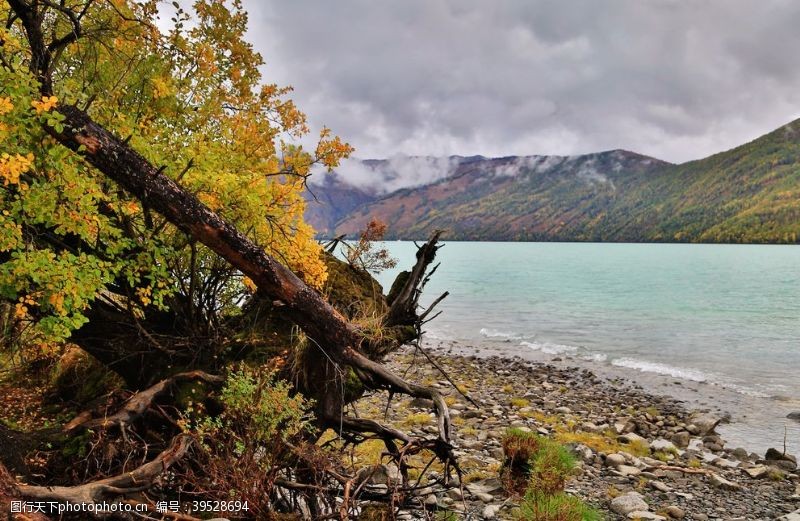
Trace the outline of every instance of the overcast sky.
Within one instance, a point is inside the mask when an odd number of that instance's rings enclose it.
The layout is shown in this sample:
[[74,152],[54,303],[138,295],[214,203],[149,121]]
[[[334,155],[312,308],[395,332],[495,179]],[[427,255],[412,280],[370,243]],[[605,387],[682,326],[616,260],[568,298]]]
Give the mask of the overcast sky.
[[677,162],[698,158],[741,144],[800,116],[800,0],[587,0],[519,1],[423,0],[244,0],[250,15],[250,38],[266,60],[265,80],[295,86],[295,100],[316,128],[325,124],[355,146],[358,158],[381,158],[396,155],[487,155],[573,154],[622,148]]

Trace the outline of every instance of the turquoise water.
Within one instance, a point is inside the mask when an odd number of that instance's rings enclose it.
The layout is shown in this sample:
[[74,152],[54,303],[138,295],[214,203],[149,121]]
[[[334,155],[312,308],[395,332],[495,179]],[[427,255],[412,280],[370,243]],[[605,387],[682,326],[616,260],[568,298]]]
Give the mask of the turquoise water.
[[[439,252],[441,266],[425,291],[424,305],[446,290],[452,294],[440,305],[444,313],[426,328],[428,341],[456,344],[467,349],[487,350],[534,359],[561,359],[573,364],[593,366],[599,371],[633,378],[654,390],[689,401],[690,406],[717,407],[732,414],[734,422],[722,430],[731,443],[758,450],[783,443],[784,427],[788,428],[790,446],[800,453],[800,423],[785,419],[786,413],[800,410],[800,246],[732,245],[448,242]],[[391,242],[386,245],[399,261],[398,268],[378,277],[386,286],[400,268],[413,264],[415,248],[412,242]]]

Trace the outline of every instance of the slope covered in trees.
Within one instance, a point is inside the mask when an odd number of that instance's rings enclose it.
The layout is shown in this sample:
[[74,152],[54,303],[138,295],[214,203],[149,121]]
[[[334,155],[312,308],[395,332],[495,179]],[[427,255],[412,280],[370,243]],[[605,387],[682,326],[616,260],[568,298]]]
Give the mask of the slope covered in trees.
[[622,150],[573,157],[541,156],[482,159],[468,165],[456,165],[450,176],[432,184],[397,191],[354,210],[334,224],[323,224],[333,234],[353,234],[373,217],[389,223],[388,238],[417,239],[434,229],[446,229],[448,238],[466,240],[622,241],[795,243],[800,231],[800,211],[797,202],[800,191],[800,122],[793,122],[745,145],[700,160],[674,165]]

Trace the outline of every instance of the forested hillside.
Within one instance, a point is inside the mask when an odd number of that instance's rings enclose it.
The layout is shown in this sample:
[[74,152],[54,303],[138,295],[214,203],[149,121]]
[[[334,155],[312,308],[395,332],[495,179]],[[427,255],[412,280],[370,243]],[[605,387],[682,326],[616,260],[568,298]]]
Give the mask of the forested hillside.
[[446,229],[448,238],[466,240],[643,241],[728,242],[796,242],[800,220],[798,201],[800,186],[800,123],[793,122],[748,144],[699,160],[677,165],[621,150],[572,157],[536,156],[481,159],[469,164],[459,164],[448,178],[424,186],[401,190],[354,210],[334,224],[321,228],[318,221],[310,221],[329,234],[356,234],[373,216],[389,224],[388,238],[417,239],[436,229]]

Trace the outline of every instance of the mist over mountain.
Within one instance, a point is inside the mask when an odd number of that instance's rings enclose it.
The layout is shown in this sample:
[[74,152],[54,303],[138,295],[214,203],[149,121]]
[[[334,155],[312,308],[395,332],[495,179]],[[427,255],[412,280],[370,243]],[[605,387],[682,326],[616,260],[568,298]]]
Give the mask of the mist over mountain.
[[[800,122],[795,121],[743,146],[699,160],[676,165],[630,151],[618,150],[575,156],[541,156],[417,158],[363,161],[358,167],[375,177],[354,177],[359,184],[354,186],[346,171],[325,178],[318,191],[319,203],[310,202],[307,217],[322,236],[355,235],[374,217],[389,224],[387,239],[421,239],[435,229],[445,229],[447,238],[461,240],[625,241],[706,242],[796,242],[800,222]],[[429,174],[431,182],[415,185]]]

